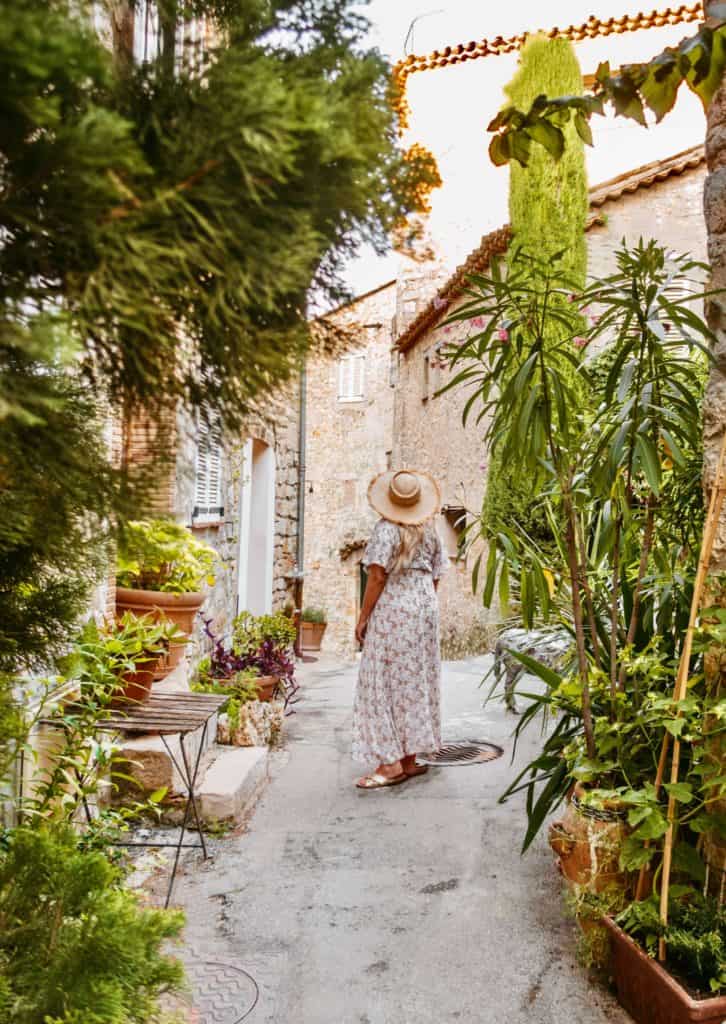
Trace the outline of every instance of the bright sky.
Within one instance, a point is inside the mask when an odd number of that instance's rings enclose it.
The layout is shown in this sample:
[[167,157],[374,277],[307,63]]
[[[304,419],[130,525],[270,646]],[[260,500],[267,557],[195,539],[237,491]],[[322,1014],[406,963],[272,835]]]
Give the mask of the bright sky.
[[[412,75],[408,81],[408,97],[414,114],[406,142],[420,141],[435,153],[445,184],[434,195],[429,230],[446,263],[454,268],[476,247],[482,235],[507,221],[507,170],[492,167],[486,152],[489,139],[485,126],[503,103],[502,89],[516,69],[517,54],[493,57]],[[579,0],[523,0],[505,5],[485,0],[374,0],[364,8],[371,23],[371,41],[394,62],[407,53],[425,54],[461,42],[583,22],[590,14],[604,18],[651,9],[650,1],[640,8],[637,0]],[[703,140],[705,121],[700,103],[684,91],[675,110],[660,125],[645,129],[624,120],[593,118],[595,148],[587,150],[589,181],[594,185],[651,161],[672,155]],[[585,41],[575,48],[584,74],[594,72],[599,62],[608,58],[613,66],[647,59],[695,31],[695,23]],[[397,275],[398,257],[379,258],[367,251],[351,266],[347,280],[358,295]],[[658,10],[669,6],[669,0],[658,0]]]

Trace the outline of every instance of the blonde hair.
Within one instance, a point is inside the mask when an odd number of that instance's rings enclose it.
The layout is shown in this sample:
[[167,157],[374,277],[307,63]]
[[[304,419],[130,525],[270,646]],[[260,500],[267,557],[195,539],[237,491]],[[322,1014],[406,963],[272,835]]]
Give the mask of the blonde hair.
[[409,568],[423,543],[431,521],[427,519],[424,523],[413,525],[406,525],[398,524],[400,539],[400,545],[391,569],[391,574],[397,574]]

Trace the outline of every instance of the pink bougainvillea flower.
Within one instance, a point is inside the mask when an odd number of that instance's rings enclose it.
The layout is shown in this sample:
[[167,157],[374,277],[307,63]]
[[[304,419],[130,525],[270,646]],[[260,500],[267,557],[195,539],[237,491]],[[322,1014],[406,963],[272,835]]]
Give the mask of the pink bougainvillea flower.
[[585,347],[588,343],[587,338],[581,336],[577,336],[573,338],[573,344],[576,348],[581,349]]
[[496,332],[496,339],[501,342],[505,343],[509,341],[509,333],[507,329],[503,328],[499,328]]
[[581,311],[583,314],[587,314],[589,312],[590,308],[589,306],[584,306]]
[[446,308],[448,305],[448,300],[440,296],[436,296],[433,301],[434,309],[439,310]]
[[484,318],[480,316],[477,316],[471,319],[471,325],[475,327],[481,328],[485,326],[485,322]]
[[597,315],[594,315],[590,317],[590,319],[592,324],[595,325],[599,322],[601,318]]
[[479,465],[480,470],[485,470],[487,467],[487,463],[485,462],[481,462]]
[[452,329],[453,328],[449,325],[444,328],[444,333],[450,333]]

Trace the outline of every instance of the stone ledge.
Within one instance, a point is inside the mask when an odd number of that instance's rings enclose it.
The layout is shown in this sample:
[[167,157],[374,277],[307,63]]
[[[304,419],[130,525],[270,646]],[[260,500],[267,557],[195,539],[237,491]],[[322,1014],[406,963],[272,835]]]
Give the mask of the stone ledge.
[[232,821],[238,824],[255,804],[268,778],[268,749],[264,747],[226,748],[208,769],[201,784],[197,790],[201,817],[205,822],[220,821]]

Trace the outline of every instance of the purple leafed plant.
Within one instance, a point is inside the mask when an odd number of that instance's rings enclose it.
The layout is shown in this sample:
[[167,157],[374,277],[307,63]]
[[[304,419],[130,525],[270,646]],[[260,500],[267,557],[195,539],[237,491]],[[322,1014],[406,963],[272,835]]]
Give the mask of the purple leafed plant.
[[271,640],[265,640],[257,650],[241,653],[226,645],[223,638],[214,633],[211,626],[211,619],[204,619],[204,631],[212,643],[209,673],[211,677],[220,681],[232,678],[241,672],[252,670],[260,676],[274,676],[280,680],[275,695],[284,697],[286,714],[294,713],[292,706],[297,702],[298,686],[294,678],[295,666],[288,649],[278,646]]

